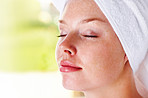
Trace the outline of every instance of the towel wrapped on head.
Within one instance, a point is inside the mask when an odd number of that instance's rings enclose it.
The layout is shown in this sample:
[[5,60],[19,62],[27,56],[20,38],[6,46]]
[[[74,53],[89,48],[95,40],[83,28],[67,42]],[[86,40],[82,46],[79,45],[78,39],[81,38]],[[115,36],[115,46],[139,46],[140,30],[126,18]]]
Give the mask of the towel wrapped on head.
[[[107,18],[114,30],[120,41],[127,56],[135,77],[135,81],[138,92],[145,98],[148,98],[148,0],[94,0],[104,14]],[[57,0],[53,0],[52,2],[60,12],[60,15],[62,15],[65,5],[68,0],[61,0],[63,1]]]

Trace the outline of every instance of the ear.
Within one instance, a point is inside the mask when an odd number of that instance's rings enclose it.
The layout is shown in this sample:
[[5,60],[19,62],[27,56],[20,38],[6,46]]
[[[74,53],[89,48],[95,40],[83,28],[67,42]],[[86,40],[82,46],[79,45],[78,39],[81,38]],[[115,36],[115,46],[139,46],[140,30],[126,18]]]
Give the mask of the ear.
[[125,53],[124,59],[124,63],[125,65],[128,60],[128,58],[126,54]]

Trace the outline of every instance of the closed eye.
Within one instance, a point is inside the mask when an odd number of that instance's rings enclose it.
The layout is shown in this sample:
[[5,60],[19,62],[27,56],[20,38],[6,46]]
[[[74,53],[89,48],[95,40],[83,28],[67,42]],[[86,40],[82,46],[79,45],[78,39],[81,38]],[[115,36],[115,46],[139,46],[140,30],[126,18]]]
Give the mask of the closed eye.
[[67,35],[65,34],[63,35],[56,36],[59,37],[65,37]]
[[93,38],[97,38],[99,36],[93,35],[83,35],[84,37]]

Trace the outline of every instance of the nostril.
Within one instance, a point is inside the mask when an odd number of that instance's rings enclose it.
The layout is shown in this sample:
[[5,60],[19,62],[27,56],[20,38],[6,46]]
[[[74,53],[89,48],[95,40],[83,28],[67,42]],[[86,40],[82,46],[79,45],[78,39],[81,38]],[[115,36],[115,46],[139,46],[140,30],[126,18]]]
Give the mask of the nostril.
[[64,50],[65,53],[72,54],[72,52],[68,50]]

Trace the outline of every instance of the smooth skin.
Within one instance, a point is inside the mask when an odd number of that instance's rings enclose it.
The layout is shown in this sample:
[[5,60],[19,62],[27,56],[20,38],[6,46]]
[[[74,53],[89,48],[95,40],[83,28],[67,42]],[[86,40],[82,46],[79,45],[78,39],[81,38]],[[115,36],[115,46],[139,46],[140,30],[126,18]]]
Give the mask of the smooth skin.
[[93,0],[69,0],[64,9],[63,15],[59,21],[60,36],[59,40],[57,44],[56,53],[56,58],[58,65],[60,65],[61,60],[66,60],[70,61],[77,66],[81,67],[83,69],[78,71],[67,73],[62,73],[63,82],[63,86],[67,89],[80,91],[84,92],[86,98],[141,98],[136,89],[134,81],[133,73],[125,53],[119,40],[109,22],[100,9]]

